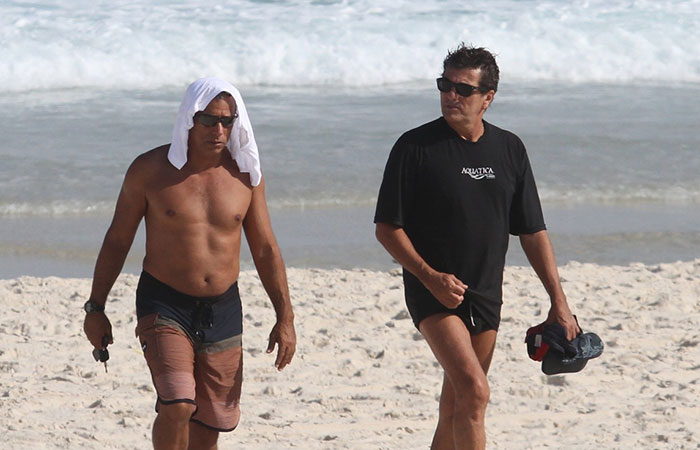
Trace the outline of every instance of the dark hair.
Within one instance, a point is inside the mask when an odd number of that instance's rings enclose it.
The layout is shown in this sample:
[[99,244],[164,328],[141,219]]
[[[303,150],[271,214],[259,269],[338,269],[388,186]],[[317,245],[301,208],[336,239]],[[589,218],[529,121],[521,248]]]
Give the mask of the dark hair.
[[226,91],[222,91],[214,97],[214,99],[218,99],[227,100],[227,99],[233,97],[231,96],[233,95]]
[[491,52],[482,47],[476,48],[472,46],[466,46],[463,42],[454,50],[449,50],[447,55],[443,62],[443,75],[447,68],[460,69],[481,69],[480,88],[497,91],[499,79],[499,69],[494,56]]
[[233,102],[234,106],[234,110],[232,113],[237,116],[238,107],[232,94],[226,91],[221,91],[220,93],[215,96],[212,100],[223,100],[228,102],[230,98]]

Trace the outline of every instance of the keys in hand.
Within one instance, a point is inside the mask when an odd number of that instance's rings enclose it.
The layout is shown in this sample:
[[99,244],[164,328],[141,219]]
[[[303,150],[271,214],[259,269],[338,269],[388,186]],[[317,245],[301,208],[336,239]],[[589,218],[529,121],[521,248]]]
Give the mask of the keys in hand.
[[102,338],[102,349],[95,348],[92,353],[93,357],[96,362],[100,362],[104,363],[105,373],[108,373],[107,366],[107,362],[109,359],[109,353],[107,349],[107,346],[111,340],[110,336],[106,335]]

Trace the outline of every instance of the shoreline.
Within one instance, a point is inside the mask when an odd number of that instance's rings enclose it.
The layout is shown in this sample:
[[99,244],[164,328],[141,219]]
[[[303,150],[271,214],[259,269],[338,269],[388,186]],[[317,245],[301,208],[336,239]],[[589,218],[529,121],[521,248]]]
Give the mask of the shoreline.
[[[700,438],[697,399],[700,394],[700,332],[700,260],[666,264],[609,266],[572,262],[559,267],[564,289],[583,329],[600,334],[607,348],[580,373],[546,377],[528,357],[522,342],[526,329],[542,320],[547,311],[543,289],[530,267],[506,266],[504,278],[504,303],[497,347],[489,376],[492,394],[487,414],[488,447],[498,449],[546,448],[556,441],[558,447],[593,448],[691,448]],[[236,431],[221,436],[220,449],[293,448],[328,449],[427,448],[435,425],[441,373],[427,347],[406,314],[399,271],[288,268],[290,289],[297,319],[298,351],[292,365],[279,374],[272,366],[272,357],[264,352],[274,313],[254,271],[242,271],[239,283],[244,306],[244,378],[241,423]],[[148,447],[155,395],[135,337],[134,296],[138,276],[122,273],[109,296],[108,311],[114,327],[115,343],[110,349],[109,374],[93,361],[81,328],[80,307],[89,293],[90,279],[24,276],[0,281],[0,301],[5,312],[0,320],[0,375],[2,379],[0,428],[6,429],[5,443],[10,450],[36,447],[56,449],[81,448],[130,449]]]
[[[623,265],[638,262],[649,264],[691,261],[700,256],[700,230],[696,229],[700,218],[700,209],[664,204],[616,205],[567,205],[543,203],[546,221],[559,263],[577,262],[607,265]],[[302,209],[290,208],[271,209],[271,218],[283,256],[288,267],[341,269],[364,268],[375,270],[387,270],[398,267],[374,237],[373,205]],[[11,218],[2,219],[4,227],[0,237],[0,280],[24,275],[76,277],[91,277],[97,255],[110,219],[106,217],[47,217]],[[142,223],[123,270],[128,273],[139,273],[145,245]],[[528,265],[527,261],[516,238],[511,237],[506,263],[510,265]],[[254,268],[244,239],[240,258],[244,269]]]

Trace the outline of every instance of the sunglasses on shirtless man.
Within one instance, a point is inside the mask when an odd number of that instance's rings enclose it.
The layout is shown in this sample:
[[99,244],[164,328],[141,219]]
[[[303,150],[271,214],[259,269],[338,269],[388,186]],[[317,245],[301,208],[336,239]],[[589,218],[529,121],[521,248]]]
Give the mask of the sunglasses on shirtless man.
[[232,116],[217,116],[201,112],[197,112],[194,116],[194,120],[199,123],[207,127],[211,127],[216,126],[219,122],[225,128],[231,128],[235,120],[238,116],[237,113]]

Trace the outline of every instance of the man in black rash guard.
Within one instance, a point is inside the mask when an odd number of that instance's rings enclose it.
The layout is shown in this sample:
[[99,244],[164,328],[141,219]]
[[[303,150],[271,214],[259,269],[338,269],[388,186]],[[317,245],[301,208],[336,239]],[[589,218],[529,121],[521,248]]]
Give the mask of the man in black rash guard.
[[519,236],[523,249],[552,300],[547,322],[557,322],[565,327],[569,340],[579,331],[561,286],[552,246],[546,231],[536,186],[524,145],[518,137],[483,120],[483,116],[497,92],[499,70],[492,54],[483,48],[468,47],[463,44],[445,57],[443,75],[437,80],[441,103],[442,117],[407,132],[398,139],[389,156],[379,194],[375,218],[377,239],[403,267],[406,303],[415,325],[423,335],[444,371],[438,423],[431,449],[484,449],[486,441],[484,419],[490,393],[486,375],[492,358],[500,317],[503,272],[510,233]]

